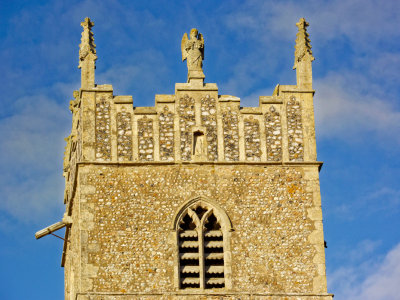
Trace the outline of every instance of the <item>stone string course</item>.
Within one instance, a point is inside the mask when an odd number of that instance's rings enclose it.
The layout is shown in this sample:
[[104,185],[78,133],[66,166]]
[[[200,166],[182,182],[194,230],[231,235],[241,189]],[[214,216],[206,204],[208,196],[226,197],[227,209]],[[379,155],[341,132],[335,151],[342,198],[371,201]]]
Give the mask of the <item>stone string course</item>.
[[206,127],[206,136],[207,144],[208,160],[213,161],[218,161],[217,140],[217,127],[216,112],[217,114],[216,100],[209,95],[205,95],[207,96],[201,98],[201,117],[202,125]]
[[153,120],[148,118],[149,117],[145,116],[138,120],[138,153],[140,161],[154,161],[154,150],[153,127]]
[[288,141],[289,161],[303,161],[304,157],[303,134],[302,124],[301,105],[299,101],[293,96],[291,96],[287,104],[287,114],[288,136]]
[[270,106],[269,111],[265,115],[266,140],[267,150],[267,161],[282,161],[282,131],[281,118],[279,113],[274,106]]
[[163,161],[174,161],[174,113],[170,112],[167,106],[165,106],[159,117],[159,127],[160,135],[159,139],[160,147],[160,159]]
[[125,292],[137,292],[174,291],[173,276],[174,254],[177,246],[169,239],[173,218],[179,207],[188,199],[201,195],[213,200],[226,211],[234,227],[230,242],[232,254],[232,276],[234,291],[261,292],[290,292],[309,293],[313,291],[313,280],[318,268],[313,262],[316,252],[314,246],[307,241],[314,228],[314,222],[309,217],[307,211],[314,206],[312,193],[306,191],[312,182],[305,179],[302,168],[231,166],[222,166],[211,169],[206,166],[194,169],[189,166],[117,167],[86,166],[80,182],[82,187],[89,186],[93,192],[85,195],[80,204],[91,217],[82,225],[87,231],[87,268],[92,269],[94,273],[90,280],[93,291],[102,292],[112,291]]
[[120,112],[117,113],[117,139],[118,161],[132,161],[132,122],[131,113],[127,112],[125,108],[123,107]]
[[[331,300],[333,297],[325,295],[318,296],[302,295],[290,296],[286,296],[283,298],[279,295],[272,295],[247,293],[240,293],[232,295],[211,295],[205,296],[203,295],[171,293],[171,294],[165,293],[168,295],[154,294],[147,294],[139,293],[131,295],[125,295],[121,293],[121,295],[115,295],[111,296],[103,295],[96,295],[90,294],[80,296],[83,297],[76,300],[84,300],[88,299],[93,300],[130,300],[134,299],[147,300],[170,300],[174,299],[183,300],[247,300],[279,300],[283,299],[288,300],[316,300],[327,299]],[[91,297],[89,298],[82,298],[84,297]]]
[[104,96],[100,96],[100,97],[96,102],[96,159],[103,161],[111,161],[111,145],[110,112],[111,108],[110,101],[109,97]]
[[181,156],[182,160],[187,161],[191,160],[192,154],[192,144],[193,140],[192,133],[192,127],[196,124],[195,117],[195,99],[186,95],[184,97],[180,98],[179,102],[180,130],[180,140]]
[[260,134],[259,121],[255,119],[251,116],[250,118],[246,118],[244,121],[244,130],[245,148],[246,160],[251,161],[260,161],[261,159],[260,138]]
[[223,128],[224,144],[225,160],[230,161],[239,161],[239,141],[238,118],[238,111],[230,108],[232,107],[228,107],[222,114]]

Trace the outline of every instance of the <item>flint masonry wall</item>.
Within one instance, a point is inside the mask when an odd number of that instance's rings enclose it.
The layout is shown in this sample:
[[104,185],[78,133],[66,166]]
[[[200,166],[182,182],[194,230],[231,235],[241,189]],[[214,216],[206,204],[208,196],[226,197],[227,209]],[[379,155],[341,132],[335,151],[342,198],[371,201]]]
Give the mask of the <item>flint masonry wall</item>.
[[[282,294],[288,299],[331,299],[326,292],[325,260],[318,172],[321,165],[316,159],[312,90],[302,90],[294,86],[277,86],[272,97],[261,96],[259,107],[241,109],[238,97],[219,95],[216,84],[207,84],[201,88],[186,84],[176,84],[175,95],[156,95],[156,107],[133,107],[132,96],[114,96],[112,86],[106,85],[80,91],[71,105],[73,112],[73,129],[67,145],[65,169],[66,183],[65,202],[74,222],[66,232],[69,241],[64,248],[63,259],[66,275],[66,299],[204,299],[199,295],[206,295],[211,299],[281,299]],[[211,199],[223,209],[231,220],[233,228],[229,238],[231,259],[231,288],[208,290],[180,290],[176,283],[176,239],[171,225],[179,207],[189,200],[199,197]],[[194,132],[203,132],[205,141],[196,155]]]
[[82,110],[87,125],[83,130],[90,141],[82,140],[86,143],[83,160],[100,162],[107,161],[136,161],[140,162],[149,161],[192,161],[194,152],[193,143],[193,132],[198,131],[204,133],[206,142],[204,161],[224,162],[286,162],[315,161],[316,157],[313,112],[307,112],[313,106],[312,99],[313,91],[299,91],[289,86],[278,86],[273,96],[261,96],[259,107],[241,107],[239,98],[231,96],[219,95],[216,85],[208,84],[202,89],[192,88],[187,84],[177,84],[175,95],[156,95],[156,107],[133,107],[132,96],[114,96],[111,86],[100,86],[90,91],[81,90],[80,98],[75,101],[84,103]]
[[210,166],[186,165],[126,166],[122,165],[106,166],[83,165],[80,170],[81,177],[79,183],[81,191],[80,211],[84,212],[80,224],[81,236],[85,237],[86,245],[79,250],[83,263],[81,273],[86,275],[84,292],[152,293],[176,291],[173,273],[175,240],[171,238],[171,225],[176,211],[187,199],[202,196],[213,200],[226,210],[234,226],[231,238],[233,290],[239,293],[269,292],[314,293],[324,292],[320,285],[324,279],[323,250],[317,231],[321,226],[319,211],[318,182],[314,178],[318,176],[316,167],[299,168],[295,167],[214,165]]

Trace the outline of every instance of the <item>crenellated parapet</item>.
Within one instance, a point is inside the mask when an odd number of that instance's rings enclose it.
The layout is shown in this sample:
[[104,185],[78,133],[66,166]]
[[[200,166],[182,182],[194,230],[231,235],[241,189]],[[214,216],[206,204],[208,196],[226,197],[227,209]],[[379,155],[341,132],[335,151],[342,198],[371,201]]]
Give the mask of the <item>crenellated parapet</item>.
[[88,137],[91,141],[83,140],[83,161],[114,162],[178,162],[292,162],[315,161],[315,155],[308,150],[305,143],[313,133],[308,132],[305,101],[312,96],[312,92],[298,91],[296,86],[277,86],[277,95],[260,97],[259,107],[241,107],[239,97],[220,95],[216,84],[206,84],[202,87],[193,86],[189,83],[177,83],[174,95],[156,95],[155,107],[134,107],[132,96],[115,96],[110,85],[100,86],[80,92],[81,111],[84,117],[83,135]]
[[95,85],[95,62],[97,58],[92,29],[94,23],[87,17],[81,24],[83,28],[79,54],[80,62],[79,67],[82,71],[82,85],[80,91],[74,91],[74,100],[69,103],[73,116],[71,135],[66,139],[67,143],[64,160],[64,174],[67,186],[65,202],[72,197],[77,164],[84,162],[98,163],[173,164],[191,163],[200,164],[267,164],[316,163],[316,158],[311,63],[314,59],[311,49],[309,36],[306,30],[308,24],[303,18],[296,24],[299,30],[297,35],[294,67],[297,72],[297,85],[278,85],[271,96],[260,96],[258,107],[241,107],[239,97],[227,95],[219,95],[217,85],[212,83],[204,83],[202,64],[204,57],[204,37],[195,29],[191,30],[190,40],[185,33],[182,42],[182,59],[188,59],[188,83],[176,83],[174,95],[156,95],[154,107],[134,107],[132,96],[116,96],[111,85]]
[[[92,30],[93,23],[87,17],[81,24],[83,28],[79,54],[82,73],[82,87],[73,105],[74,115],[80,114],[82,128],[81,137],[82,152],[81,161],[122,162],[270,162],[299,162],[316,160],[313,105],[313,96],[311,70],[312,55],[309,37],[306,28],[308,24],[303,18],[296,24],[299,30],[297,35],[294,67],[297,71],[297,85],[277,86],[273,96],[260,96],[260,106],[251,108],[241,107],[239,98],[226,95],[219,95],[217,84],[203,83],[204,75],[201,64],[204,57],[204,37],[192,28],[190,40],[185,33],[182,42],[182,58],[188,60],[189,83],[176,83],[174,95],[156,95],[155,107],[134,107],[132,97],[128,96],[115,96],[111,85],[95,85],[94,80],[95,61],[97,57]],[[196,77],[192,71],[203,75]],[[77,135],[75,128],[72,137]]]
[[[82,24],[83,30],[79,53],[82,72],[82,88],[74,93],[75,100],[71,101],[70,107],[73,114],[73,123],[71,135],[67,139],[67,144],[64,166],[64,172],[68,182],[74,182],[74,171],[70,168],[80,162],[164,164],[185,163],[208,164],[266,164],[311,163],[316,162],[316,152],[314,122],[313,97],[314,92],[311,88],[311,63],[313,59],[310,42],[306,28],[309,24],[302,18],[297,25],[299,29],[296,40],[295,65],[297,72],[297,85],[277,85],[272,96],[260,96],[258,107],[242,107],[238,97],[227,95],[220,95],[216,84],[203,82],[203,75],[197,78],[192,71],[194,62],[188,62],[189,78],[187,83],[176,83],[174,95],[155,95],[155,107],[134,107],[132,96],[116,96],[111,85],[94,85],[94,63],[97,58],[92,29],[93,23],[87,17]],[[196,61],[203,58],[204,38],[193,28],[190,41],[185,34],[182,43],[182,54],[184,58]],[[196,72],[203,74],[202,63],[198,61]]]

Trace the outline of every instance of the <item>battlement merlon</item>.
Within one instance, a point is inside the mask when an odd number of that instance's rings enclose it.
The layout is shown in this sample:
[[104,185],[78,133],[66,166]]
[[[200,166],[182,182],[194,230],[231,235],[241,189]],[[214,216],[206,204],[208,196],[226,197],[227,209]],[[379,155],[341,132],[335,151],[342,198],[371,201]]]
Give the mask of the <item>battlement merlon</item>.
[[[74,119],[73,137],[81,146],[80,162],[156,162],[179,163],[186,162],[223,163],[267,163],[316,162],[315,131],[314,132],[313,90],[301,89],[294,85],[278,85],[272,96],[259,96],[259,107],[241,107],[240,98],[229,95],[219,95],[217,84],[207,83],[202,86],[191,83],[175,83],[175,94],[165,95],[155,95],[155,106],[147,107],[134,107],[132,96],[114,96],[112,85],[98,85],[93,88],[80,90],[78,99],[72,102],[81,112]],[[199,145],[204,148],[200,152]]]

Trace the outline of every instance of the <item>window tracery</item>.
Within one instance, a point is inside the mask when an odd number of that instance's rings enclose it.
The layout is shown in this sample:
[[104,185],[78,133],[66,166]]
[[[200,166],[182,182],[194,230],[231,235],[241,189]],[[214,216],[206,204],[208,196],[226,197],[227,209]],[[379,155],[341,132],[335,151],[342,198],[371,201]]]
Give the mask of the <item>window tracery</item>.
[[230,286],[229,278],[230,272],[230,250],[229,241],[231,226],[229,219],[223,211],[203,201],[198,201],[189,205],[178,214],[178,218],[176,224],[176,228],[178,251],[178,265],[179,289],[215,289],[226,288]]

